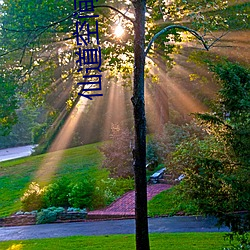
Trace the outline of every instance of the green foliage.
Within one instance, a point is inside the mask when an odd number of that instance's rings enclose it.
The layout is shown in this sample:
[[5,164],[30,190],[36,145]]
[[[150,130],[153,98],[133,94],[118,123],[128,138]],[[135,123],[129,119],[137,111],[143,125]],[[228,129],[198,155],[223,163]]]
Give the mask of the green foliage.
[[107,205],[111,204],[117,197],[114,193],[113,190],[116,184],[116,180],[112,178],[107,178],[105,179],[101,179],[96,182],[93,199],[94,208],[96,209],[104,207]]
[[83,209],[72,207],[68,207],[67,210],[67,212],[76,212],[87,213],[86,209],[85,208]]
[[43,209],[37,213],[36,224],[43,224],[55,222],[57,218],[58,214],[64,212],[64,208],[60,207],[49,207],[45,209]]
[[60,207],[68,207],[69,205],[69,200],[68,202],[69,197],[68,197],[71,190],[71,184],[69,180],[67,178],[63,177],[51,184],[50,184],[46,187],[45,188],[44,196],[43,196],[45,207],[49,207],[53,206]]
[[83,208],[87,207],[89,208],[93,207],[92,200],[94,189],[94,182],[92,181],[84,180],[79,182],[73,183],[75,182],[71,182],[66,178],[62,178],[47,186],[45,186],[42,190],[37,183],[31,183],[28,190],[24,194],[21,200],[23,204],[23,209],[26,211],[38,210],[45,206],[45,208],[52,207],[67,207],[71,206],[79,208]]
[[228,6],[225,10],[221,11],[222,10],[216,10],[210,13],[211,18],[215,16],[216,15],[220,15],[225,21],[223,29],[230,30],[235,30],[248,29],[250,28],[250,24],[249,20],[250,16],[249,14],[250,10],[250,5],[249,1],[244,3],[239,3]]
[[94,194],[93,197],[93,204],[95,209],[98,208],[104,207],[110,204],[122,195],[127,192],[134,189],[134,180],[131,178],[120,178],[116,179],[112,178],[103,178],[101,179],[96,181]]
[[223,146],[212,137],[208,137],[203,140],[200,140],[196,138],[182,143],[174,153],[168,167],[175,177],[179,176],[181,174],[186,174],[182,184],[178,189],[180,193],[185,193],[187,197],[194,201],[202,211],[205,211],[209,214],[226,212],[242,209],[237,193],[232,188],[235,178],[231,168],[225,168],[222,162],[223,158],[226,162],[226,156],[223,151]]
[[90,208],[94,205],[92,203],[92,198],[94,190],[94,182],[87,179],[82,180],[82,181],[75,184],[72,184],[72,187],[70,193],[67,195],[69,196],[68,200],[70,205],[74,207],[81,208]]
[[23,210],[25,211],[40,210],[41,208],[56,207],[67,207],[71,206],[79,209],[84,208],[93,209],[104,207],[108,205],[125,193],[129,191],[134,189],[134,180],[130,178],[124,179],[120,178],[118,179],[108,178],[100,175],[99,178],[84,174],[84,180],[81,179],[77,181],[71,181],[68,179],[63,177],[50,184],[42,189],[40,187],[37,183],[31,183],[29,189],[25,193],[21,199],[23,204]]
[[11,131],[8,135],[2,136],[0,138],[0,148],[3,148],[19,146],[33,144],[33,135],[32,130],[38,121],[43,120],[43,114],[42,109],[38,109],[27,106],[24,102],[24,100],[18,102],[22,102],[22,104],[20,108],[16,111],[17,117],[17,123],[12,126]]
[[206,124],[208,132],[215,135],[219,140],[224,142],[226,152],[231,152],[231,164],[241,165],[238,169],[243,177],[250,165],[250,150],[249,146],[250,140],[250,70],[243,67],[241,65],[228,62],[216,64],[217,65],[210,64],[211,70],[216,73],[223,88],[219,91],[219,98],[215,115],[206,114],[197,116],[201,124]]
[[[72,83],[70,79],[70,86],[67,81],[73,76],[74,84],[81,76],[72,65],[74,61],[73,52],[75,48],[73,33],[75,29],[72,13],[74,9],[74,3],[66,0],[52,1],[40,1],[18,0],[14,1],[4,0],[0,7],[1,13],[0,20],[2,24],[1,32],[0,55],[2,55],[1,67],[7,67],[9,71],[16,70],[15,79],[18,83],[19,93],[35,105],[43,104],[51,92],[57,93],[61,83],[65,84],[67,93],[65,101],[71,97],[73,101],[76,100],[76,88],[72,89]],[[218,29],[228,27],[227,19],[232,15],[240,20],[245,19],[247,12],[238,18],[234,11],[227,11],[228,14],[222,15],[228,8],[227,1],[181,1],[162,1],[147,1],[146,43],[161,29],[172,24],[179,23],[185,20],[185,24],[207,32],[212,29]],[[110,70],[110,75],[117,79],[118,72],[124,79],[124,85],[130,85],[133,68],[133,48],[134,26],[129,20],[123,18],[110,8],[95,8],[95,13],[99,14],[98,23],[99,21],[100,44],[102,44],[103,68]],[[178,45],[172,41],[178,42],[183,39],[179,31],[171,30],[172,31],[162,36],[156,41],[153,50],[161,53],[166,60],[167,64],[171,65],[173,60],[170,55],[175,52]],[[127,16],[133,16],[132,1],[111,1],[99,0],[97,5],[106,3],[119,10],[127,10]],[[113,26],[120,22],[126,29],[125,35],[119,39],[113,35]],[[235,10],[241,14],[241,9],[233,9]],[[58,80],[56,88],[53,83]],[[90,18],[88,22],[94,21]],[[25,84],[25,88],[21,87]]]
[[67,207],[71,206],[79,208],[90,208],[93,206],[92,202],[92,198],[94,190],[94,181],[90,181],[87,179],[76,182],[73,182],[66,178],[62,178],[45,187],[44,198],[43,196],[45,207],[49,207],[54,206],[59,207],[59,206],[63,207]]
[[[237,64],[226,62],[221,64],[210,65],[210,67],[217,75],[222,87],[219,93],[219,96],[215,112],[211,114],[197,114],[196,116],[199,123],[210,135],[201,140],[196,137],[182,143],[172,155],[169,162],[169,169],[178,176],[181,173],[185,175],[180,191],[186,194],[186,198],[195,201],[201,211],[207,214],[211,214],[216,216],[234,231],[243,232],[249,229],[250,191],[249,168],[250,164],[249,138],[250,140],[250,118],[249,114],[250,108],[249,96],[250,92],[250,77],[249,70]],[[246,216],[239,215],[237,211],[246,211]]]
[[41,123],[43,124],[36,125],[32,130],[33,137],[33,141],[35,144],[39,143],[39,142],[44,134],[46,133],[46,130],[48,125],[45,123]]
[[152,171],[154,171],[156,167],[157,167],[159,162],[159,158],[157,154],[157,143],[151,139],[147,142],[146,155],[147,163],[147,170]]
[[[49,130],[49,128],[53,127],[53,124],[58,116],[58,112],[57,112],[54,110],[49,110],[51,111],[47,111],[45,116],[43,120],[45,122],[41,123],[36,123],[34,127],[33,125],[32,132],[32,139],[33,143],[37,144],[43,142],[43,144],[45,144],[44,140],[45,141],[50,145],[52,144],[47,142],[50,138],[47,131]],[[52,131],[55,132],[56,134],[56,131]],[[46,150],[48,147],[47,145],[47,147]]]
[[120,179],[116,179],[116,185],[114,185],[114,187],[113,192],[114,192],[116,196],[120,196],[129,191],[134,190],[134,179],[132,178],[118,178]]
[[17,117],[16,110],[18,106],[17,104],[18,104],[16,92],[16,85],[13,85],[10,81],[12,80],[7,81],[2,75],[0,78],[0,101],[1,99],[0,106],[0,136],[6,135],[10,133],[12,127],[17,121]]
[[[225,239],[228,239],[230,243],[230,245],[232,246],[223,248],[223,250],[250,250],[250,245],[249,234],[245,233],[244,234],[234,233],[228,233],[227,235],[226,233]],[[236,244],[235,242],[236,240]]]
[[196,125],[192,122],[190,124],[180,125],[176,125],[171,123],[167,123],[161,132],[159,132],[154,135],[152,139],[149,139],[149,141],[147,145],[147,158],[148,162],[151,162],[164,163],[167,157],[171,152],[175,151],[176,147],[184,140],[190,137],[194,134],[195,134],[201,138],[203,137],[205,133]]
[[41,188],[38,183],[34,182],[32,182],[29,186],[28,190],[27,190],[21,198],[22,205],[22,209],[25,211],[29,211],[38,210],[43,206],[43,199],[44,189]]

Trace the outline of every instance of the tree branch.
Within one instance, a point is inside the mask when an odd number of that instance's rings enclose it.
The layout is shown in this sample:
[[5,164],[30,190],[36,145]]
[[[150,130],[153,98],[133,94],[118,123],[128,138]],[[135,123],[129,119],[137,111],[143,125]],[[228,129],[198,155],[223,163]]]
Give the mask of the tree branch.
[[[8,29],[3,26],[2,27],[3,30],[14,32],[34,32],[41,31],[36,35],[28,42],[17,48],[13,49],[9,51],[3,52],[0,56],[1,57],[13,52],[20,50],[26,49],[26,47],[42,34],[47,30],[52,27],[57,25],[73,17],[76,12],[80,12],[79,11],[78,9],[77,11],[72,13],[66,17],[63,18],[50,24],[42,26],[38,26],[33,29],[21,30]],[[133,23],[134,23],[134,20],[130,18],[125,14],[119,10],[112,6],[108,5],[97,5],[99,6],[94,6],[94,8],[108,8],[113,10],[114,11],[115,11],[121,15],[126,19]]]
[[99,6],[94,6],[94,8],[100,8],[98,7],[108,8],[113,10],[121,15],[126,19],[133,23],[134,23],[134,20],[131,18],[127,16],[125,15],[127,14],[125,14],[119,10],[112,6],[108,5],[97,5]]
[[4,56],[8,54],[19,50],[23,50],[25,47],[25,50],[27,46],[33,42],[48,29],[51,27],[50,25],[46,27],[36,35],[29,41],[25,43],[21,46],[17,48],[13,49],[9,51],[3,52],[5,53],[0,54],[0,57]]
[[209,47],[206,43],[206,42],[202,36],[196,31],[189,28],[185,26],[179,25],[171,25],[164,28],[159,32],[153,36],[153,37],[149,43],[145,51],[145,55],[146,57],[152,45],[158,37],[166,32],[167,32],[172,29],[181,29],[185,31],[187,31],[197,38],[198,40],[202,42],[203,45],[207,51],[210,49],[211,45]]
[[216,39],[209,45],[209,48],[213,46],[213,45],[223,37],[231,31],[228,31],[224,33],[220,36],[216,38],[217,37],[213,37]]

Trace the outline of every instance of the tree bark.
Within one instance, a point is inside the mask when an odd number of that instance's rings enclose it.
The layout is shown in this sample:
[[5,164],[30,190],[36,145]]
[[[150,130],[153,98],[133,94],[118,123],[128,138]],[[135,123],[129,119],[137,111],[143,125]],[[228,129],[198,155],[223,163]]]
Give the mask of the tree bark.
[[135,33],[134,40],[134,78],[133,95],[132,100],[134,111],[135,142],[135,145],[133,151],[135,182],[135,201],[136,231],[136,250],[149,250],[148,224],[147,211],[147,192],[146,169],[146,121],[145,112],[144,89],[144,78],[145,56],[145,22],[146,0],[132,1],[135,8],[135,14],[134,29]]

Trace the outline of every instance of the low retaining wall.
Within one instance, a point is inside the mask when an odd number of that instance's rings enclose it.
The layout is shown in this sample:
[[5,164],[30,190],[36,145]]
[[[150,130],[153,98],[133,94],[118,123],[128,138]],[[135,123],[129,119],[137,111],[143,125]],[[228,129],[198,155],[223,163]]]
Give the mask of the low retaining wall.
[[7,217],[2,219],[2,226],[19,226],[28,225],[32,225],[36,224],[36,215],[13,215],[9,217]]
[[67,213],[60,213],[57,218],[56,222],[66,222],[66,221],[68,222],[81,221],[86,219],[87,213],[73,212],[69,212]]
[[[0,218],[0,227],[15,226],[34,225],[36,224],[36,215],[32,214],[27,214],[29,215],[14,215],[4,218]],[[60,213],[55,223],[64,222],[71,222],[82,221],[86,219],[86,213],[70,212],[68,213]]]

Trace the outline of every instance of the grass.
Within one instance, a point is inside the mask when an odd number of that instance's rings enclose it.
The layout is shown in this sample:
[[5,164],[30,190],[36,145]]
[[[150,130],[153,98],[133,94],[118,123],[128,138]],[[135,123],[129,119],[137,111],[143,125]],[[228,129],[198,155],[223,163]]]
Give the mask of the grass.
[[[44,153],[43,155],[33,156],[25,158],[2,162],[0,168],[0,217],[5,217],[21,209],[21,205],[20,198],[28,186],[32,181],[37,181],[34,176],[41,165],[43,160],[47,156]],[[101,143],[97,143],[69,149],[64,151],[62,159],[59,163],[56,173],[52,177],[52,181],[61,177],[65,177],[68,179],[76,182],[81,180],[85,176],[93,176],[93,178],[99,179],[106,178],[108,173],[105,170],[101,171],[98,167],[102,161],[102,156],[97,147]],[[172,215],[182,210],[187,213],[194,214],[196,212],[193,207],[183,202],[182,203],[180,198],[180,203],[176,202],[176,194],[173,187],[172,189],[163,192],[153,198],[149,203],[149,216]],[[56,156],[56,151],[50,155],[52,156]],[[159,166],[160,169],[163,166]]]
[[185,200],[181,198],[179,194],[177,194],[175,186],[171,188],[162,192],[151,199],[148,204],[148,212],[149,216],[154,217],[165,215],[173,215],[179,212],[183,212],[186,214],[191,214],[195,215],[198,214],[198,209],[191,203],[189,203]]
[[[75,250],[82,249],[86,250],[95,249],[108,250],[113,249],[126,250],[135,249],[135,239],[134,235],[113,235],[109,236],[78,236],[63,238],[43,239],[15,241],[0,242],[0,250],[45,250],[50,249],[61,250],[65,249]],[[161,234],[150,234],[150,240],[151,250],[166,250],[164,249],[173,250],[220,250],[224,247],[228,246],[228,242],[223,240],[224,233],[175,233]]]
[[[44,155],[32,156],[25,158],[8,161],[0,163],[0,217],[7,216],[21,209],[21,205],[20,198],[31,181],[37,181],[34,176],[41,165],[43,160],[46,156],[46,154],[42,154]],[[102,156],[97,147],[100,143],[68,149],[64,151],[62,159],[58,164],[56,173],[52,176],[52,180],[63,176],[71,180],[77,181],[83,178],[86,174],[94,176],[98,175],[98,178],[105,177],[108,173],[105,171],[100,171],[98,167],[102,161]],[[52,156],[57,154],[55,151],[54,153],[50,153]]]

